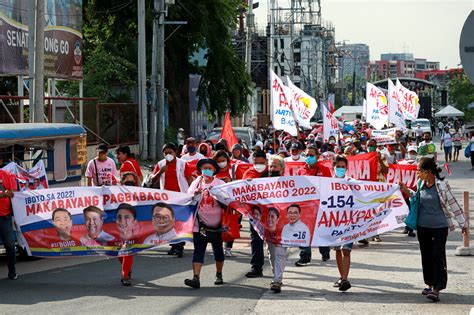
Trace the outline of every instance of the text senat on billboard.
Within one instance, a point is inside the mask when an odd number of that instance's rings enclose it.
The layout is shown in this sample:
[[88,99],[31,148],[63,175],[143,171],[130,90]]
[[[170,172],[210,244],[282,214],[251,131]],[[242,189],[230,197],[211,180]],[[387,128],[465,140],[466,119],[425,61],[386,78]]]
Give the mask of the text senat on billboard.
[[[45,58],[44,67],[46,76],[67,79],[81,79],[83,75],[83,64],[82,51],[83,47],[82,30],[82,0],[78,0],[71,3],[66,3],[55,1],[45,1],[45,31],[44,44]],[[4,39],[4,45],[0,45],[0,74],[9,75],[28,75],[28,39],[29,35],[28,28],[28,5],[26,1],[14,0],[7,6],[0,6],[0,38]]]

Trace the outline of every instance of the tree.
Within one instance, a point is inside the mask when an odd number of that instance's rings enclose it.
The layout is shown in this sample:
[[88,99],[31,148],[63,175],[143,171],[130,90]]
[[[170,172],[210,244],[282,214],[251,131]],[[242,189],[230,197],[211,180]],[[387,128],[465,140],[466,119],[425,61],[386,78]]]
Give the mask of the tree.
[[474,102],[474,86],[469,80],[466,74],[464,72],[460,74],[454,74],[450,77],[449,82],[449,89],[448,96],[449,94],[450,103],[458,109],[465,113],[465,121],[471,122],[474,121],[474,109],[467,109],[467,105]]

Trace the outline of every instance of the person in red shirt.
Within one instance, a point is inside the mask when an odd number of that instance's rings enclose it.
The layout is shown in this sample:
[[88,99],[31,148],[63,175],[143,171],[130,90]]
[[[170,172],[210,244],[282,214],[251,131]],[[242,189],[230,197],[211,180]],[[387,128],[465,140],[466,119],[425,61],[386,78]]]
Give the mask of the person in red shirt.
[[[251,266],[251,270],[244,275],[248,278],[258,278],[263,277],[264,254],[264,242],[255,229],[250,224],[251,238],[251,251],[252,257],[250,262]],[[254,152],[253,157],[254,165],[245,172],[242,178],[248,180],[259,178],[268,177],[269,174],[267,157],[266,153],[262,150],[258,150]]]
[[297,175],[300,176],[322,176],[322,172],[317,166],[317,162],[320,156],[319,151],[316,146],[308,146],[306,150],[306,158],[305,160],[306,164],[297,171]]
[[268,177],[268,164],[267,157],[266,153],[262,150],[259,150],[254,152],[253,157],[253,163],[254,165],[245,172],[243,176],[243,179],[253,179],[257,178]]
[[131,151],[129,146],[119,146],[121,147],[117,148],[116,153],[118,161],[122,164],[120,168],[120,174],[122,178],[122,174],[128,172],[132,172],[136,174],[139,180],[139,182],[137,186],[140,186],[143,180],[143,177],[139,163],[135,160],[134,155]]
[[[155,167],[152,177],[152,181],[153,185],[159,183],[160,189],[186,193],[189,189],[189,185],[192,181],[192,170],[185,161],[176,157],[177,151],[177,147],[172,143],[168,143],[163,146],[162,150],[164,157],[164,159],[158,162]],[[172,244],[171,248],[168,252],[168,255],[175,255],[183,258],[185,241],[180,243]]]
[[13,191],[16,190],[16,181],[14,175],[4,170],[0,170],[0,238],[3,242],[6,251],[8,271],[8,278],[12,280],[17,280],[16,267],[16,257],[14,235],[12,217],[12,208],[11,199],[14,195]]
[[215,153],[213,159],[217,164],[219,166],[219,170],[217,174],[216,175],[217,178],[222,180],[227,183],[231,181],[232,181],[233,176],[232,175],[232,170],[231,163],[230,159],[228,155],[225,151],[222,150]]

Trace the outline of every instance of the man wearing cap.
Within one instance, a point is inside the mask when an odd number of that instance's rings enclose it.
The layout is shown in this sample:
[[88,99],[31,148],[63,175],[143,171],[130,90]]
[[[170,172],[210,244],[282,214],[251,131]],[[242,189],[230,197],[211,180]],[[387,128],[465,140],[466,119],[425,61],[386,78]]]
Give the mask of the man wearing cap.
[[97,156],[89,162],[86,171],[85,175],[87,179],[87,186],[110,186],[116,183],[119,175],[114,161],[107,156],[108,148],[106,144],[100,144],[97,149]]
[[[162,150],[164,157],[164,159],[158,162],[155,167],[153,174],[151,178],[154,184],[160,183],[158,184],[161,189],[185,193],[188,191],[189,185],[192,181],[192,170],[184,160],[177,158],[176,154],[177,150],[176,146],[172,143],[168,143],[163,146]],[[180,243],[172,244],[171,248],[168,252],[168,255],[175,255],[179,257],[183,257],[185,241]]]
[[186,139],[186,149],[187,153],[182,156],[181,155],[181,159],[187,162],[198,160],[205,158],[202,154],[197,152],[197,146],[195,138],[191,137],[190,137]]
[[284,159],[285,162],[304,162],[305,160],[305,159],[301,154],[302,150],[300,144],[296,142],[295,142],[291,144],[290,151],[291,156]]

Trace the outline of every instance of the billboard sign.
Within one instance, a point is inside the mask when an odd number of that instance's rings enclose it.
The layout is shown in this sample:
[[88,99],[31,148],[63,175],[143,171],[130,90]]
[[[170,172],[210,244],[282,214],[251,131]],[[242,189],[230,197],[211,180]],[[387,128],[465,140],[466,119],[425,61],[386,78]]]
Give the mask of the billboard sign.
[[[45,76],[66,79],[81,79],[83,75],[83,66],[82,11],[82,0],[46,0],[45,5],[45,27],[44,38],[45,58],[44,62]],[[20,0],[0,0],[0,75],[28,75],[28,1]]]

